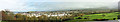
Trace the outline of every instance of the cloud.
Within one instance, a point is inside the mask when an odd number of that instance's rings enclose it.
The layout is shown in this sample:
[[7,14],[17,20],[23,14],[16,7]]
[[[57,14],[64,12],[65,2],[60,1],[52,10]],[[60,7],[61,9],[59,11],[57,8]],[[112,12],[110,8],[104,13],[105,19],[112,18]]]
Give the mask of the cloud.
[[0,0],[0,10],[8,9],[12,11],[23,11],[34,10],[36,8],[32,8],[25,5],[26,1],[24,0]]
[[[110,7],[108,6],[113,7],[117,4],[117,2],[120,0],[0,0],[0,10],[7,9],[11,10],[12,11],[37,11],[35,10],[41,11],[54,10],[59,10],[70,9],[74,9],[79,8],[77,9],[82,8],[93,8],[91,7],[95,8],[94,7],[106,6]],[[98,3],[101,2],[103,3]]]
[[46,0],[46,2],[118,2],[120,0]]
[[[109,7],[110,8],[117,7],[117,3],[113,2],[45,2],[39,5],[35,5],[33,4],[32,6],[40,9],[37,10],[43,10],[41,9],[50,10],[60,10],[73,9],[79,9],[88,8],[92,8],[105,7]],[[39,1],[38,4],[40,3]]]

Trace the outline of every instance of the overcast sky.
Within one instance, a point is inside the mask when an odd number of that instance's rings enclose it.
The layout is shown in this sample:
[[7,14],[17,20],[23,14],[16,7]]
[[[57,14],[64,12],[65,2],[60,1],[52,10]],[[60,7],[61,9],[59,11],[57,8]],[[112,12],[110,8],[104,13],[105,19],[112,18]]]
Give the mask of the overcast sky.
[[73,9],[86,8],[90,8],[101,7],[105,7],[103,6],[108,7],[116,7],[117,3],[119,0],[0,0],[0,10],[7,9],[8,9],[12,11],[41,11],[54,10],[60,10],[69,9]]

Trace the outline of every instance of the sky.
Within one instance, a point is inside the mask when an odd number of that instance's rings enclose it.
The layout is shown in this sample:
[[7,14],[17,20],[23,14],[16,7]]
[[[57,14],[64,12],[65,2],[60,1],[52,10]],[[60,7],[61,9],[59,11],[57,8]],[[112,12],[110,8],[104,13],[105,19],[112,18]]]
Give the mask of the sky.
[[60,10],[73,9],[80,9],[87,8],[91,8],[104,7],[108,7],[112,8],[113,7],[118,7],[116,6],[119,0],[0,0],[0,10],[9,9],[11,11],[47,11],[56,10]]

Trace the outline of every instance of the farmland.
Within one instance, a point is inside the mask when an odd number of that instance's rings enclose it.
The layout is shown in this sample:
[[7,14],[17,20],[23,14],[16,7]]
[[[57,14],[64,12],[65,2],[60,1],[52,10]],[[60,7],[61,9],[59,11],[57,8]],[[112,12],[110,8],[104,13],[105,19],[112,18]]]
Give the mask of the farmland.
[[97,21],[93,19],[103,19],[112,20],[116,20],[120,17],[117,16],[120,15],[120,12],[113,12],[111,13],[105,13],[95,14],[91,14],[82,16],[74,17],[74,20],[69,20],[64,22],[76,21],[81,21],[79,22],[84,21]]

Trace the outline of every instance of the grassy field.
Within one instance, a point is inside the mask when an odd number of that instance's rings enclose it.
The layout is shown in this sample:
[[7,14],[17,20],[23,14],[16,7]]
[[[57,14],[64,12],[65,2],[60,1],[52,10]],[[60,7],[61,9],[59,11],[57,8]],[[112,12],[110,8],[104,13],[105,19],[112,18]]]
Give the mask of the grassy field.
[[0,21],[3,22],[8,22],[6,21]]
[[[92,19],[104,19],[115,20],[113,19],[117,20],[118,17],[116,16],[120,15],[120,12],[114,12],[110,13],[105,13],[95,14],[91,14],[82,16],[74,17],[75,20],[64,21],[67,22],[73,22],[71,21],[75,22],[78,21],[78,22],[91,21],[95,21]],[[80,18],[82,19],[77,19]]]

